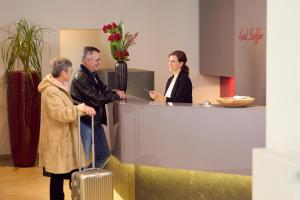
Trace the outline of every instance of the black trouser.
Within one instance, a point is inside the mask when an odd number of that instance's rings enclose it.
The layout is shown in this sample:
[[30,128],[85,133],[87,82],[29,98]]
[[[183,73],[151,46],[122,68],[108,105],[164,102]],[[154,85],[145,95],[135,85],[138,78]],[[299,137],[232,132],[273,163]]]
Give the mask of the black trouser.
[[[64,179],[66,179],[70,180],[71,178],[71,174],[75,171],[77,171],[78,170],[74,170],[70,172],[65,174],[60,174],[48,173],[49,176],[50,174],[50,200],[64,200],[64,193],[63,189],[64,183]],[[45,174],[45,171],[44,172]]]
[[64,195],[63,186],[65,174],[51,174],[50,183],[50,200],[64,200]]

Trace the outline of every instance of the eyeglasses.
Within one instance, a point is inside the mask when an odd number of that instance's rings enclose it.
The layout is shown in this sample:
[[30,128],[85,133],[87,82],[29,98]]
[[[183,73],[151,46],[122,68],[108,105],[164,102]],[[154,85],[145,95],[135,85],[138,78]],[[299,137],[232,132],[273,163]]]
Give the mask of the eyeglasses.
[[62,70],[67,73],[72,73],[73,72],[73,68],[72,67],[68,67],[66,70]]
[[99,62],[101,62],[101,59],[100,58],[96,59],[93,59],[91,58],[87,60],[89,60]]

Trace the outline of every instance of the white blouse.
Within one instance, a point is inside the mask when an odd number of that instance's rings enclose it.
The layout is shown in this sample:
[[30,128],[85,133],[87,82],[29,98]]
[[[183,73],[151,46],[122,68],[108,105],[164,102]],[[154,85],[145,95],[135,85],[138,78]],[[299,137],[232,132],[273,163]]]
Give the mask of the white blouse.
[[165,95],[166,97],[171,98],[171,94],[174,86],[177,78],[178,76],[178,74],[174,74],[174,76],[169,86]]

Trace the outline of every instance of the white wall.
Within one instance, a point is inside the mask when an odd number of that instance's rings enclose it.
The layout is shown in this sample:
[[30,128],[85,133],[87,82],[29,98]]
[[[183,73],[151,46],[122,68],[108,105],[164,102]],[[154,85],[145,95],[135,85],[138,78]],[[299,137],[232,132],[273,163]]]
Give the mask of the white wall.
[[[167,55],[174,50],[180,49],[186,52],[188,57],[188,63],[194,88],[193,93],[194,101],[199,102],[207,99],[214,101],[219,95],[219,79],[214,77],[204,77],[199,74],[199,4],[198,0],[190,0],[186,1],[178,0],[125,0],[127,1],[119,0],[114,1],[108,0],[89,0],[85,1],[75,0],[54,0],[50,1],[42,0],[28,0],[24,1],[12,0],[1,0],[0,12],[1,14],[0,23],[0,27],[6,27],[11,20],[16,20],[21,16],[28,18],[44,27],[50,28],[54,30],[49,37],[49,42],[52,50],[50,55],[47,55],[44,64],[43,75],[49,72],[48,62],[50,58],[59,55],[59,30],[64,29],[97,29],[101,27],[105,24],[114,21],[119,22],[120,18],[124,20],[126,32],[127,31],[140,33],[135,46],[129,49],[131,59],[128,63],[128,67],[146,69],[155,71],[155,88],[162,92],[164,91],[165,83],[170,74],[167,65]],[[0,116],[4,116],[0,125],[0,142],[5,144],[0,146],[0,154],[5,154],[9,153],[6,116],[6,104],[2,95],[0,98]],[[3,34],[0,32],[0,39],[3,39]],[[2,66],[0,71],[3,72]]]
[[299,22],[300,16],[300,1],[296,0],[288,0],[284,1],[278,0],[267,1],[267,149],[255,150],[253,156],[253,200],[281,200],[285,199],[292,200],[299,200],[300,196],[299,190],[300,186],[300,119],[299,121],[300,106],[299,102],[300,96],[300,85],[299,81],[300,67],[300,61],[299,57],[300,49],[300,26]]
[[[8,154],[10,153],[9,138],[8,129],[7,114],[6,109],[7,111],[6,96],[6,90],[2,89],[0,89],[0,127],[0,154]],[[1,78],[0,84],[2,84],[2,80]]]
[[300,106],[299,102],[300,96],[300,83],[299,79],[300,69],[300,28],[299,21],[300,15],[299,11],[300,7],[300,1],[296,0],[283,1],[277,0],[275,1],[268,1],[267,20],[268,18],[267,25],[268,34],[267,43],[267,103],[268,107],[267,112],[267,147],[282,152],[292,152],[300,155],[300,121],[299,117],[300,111]]
[[[73,67],[73,75],[78,70],[81,63],[82,53],[84,46],[93,46],[101,50],[101,67],[114,67],[114,60],[112,59],[109,42],[107,42],[107,37],[103,31],[98,29],[88,29],[90,30],[84,29],[69,29],[67,30],[60,30],[59,38],[60,42],[59,41],[60,47],[60,55],[68,58],[72,61]],[[72,83],[69,81],[69,85]]]

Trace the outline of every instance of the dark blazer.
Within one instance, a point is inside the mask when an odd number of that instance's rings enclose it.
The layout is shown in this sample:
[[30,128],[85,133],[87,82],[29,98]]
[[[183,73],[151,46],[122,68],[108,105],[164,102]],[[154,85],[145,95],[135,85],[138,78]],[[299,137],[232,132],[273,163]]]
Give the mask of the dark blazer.
[[[166,102],[173,102],[188,103],[192,103],[192,83],[188,75],[188,74],[185,73],[181,71],[178,76],[174,85],[173,89],[171,93],[171,97],[169,99],[168,96]],[[174,76],[174,75],[168,79],[165,90],[165,95],[171,82]]]
[[[105,108],[105,104],[112,102],[114,100],[120,100],[119,96],[113,91],[107,88],[107,86],[101,81],[96,72],[91,73],[84,65],[81,65],[80,68],[75,75],[72,81],[71,88],[71,96],[75,102],[79,103],[83,103],[94,108],[96,112],[96,116],[94,118],[95,126],[98,126],[102,124],[106,124],[107,121]],[[89,126],[91,123],[91,118],[88,116],[82,116],[81,121]]]

